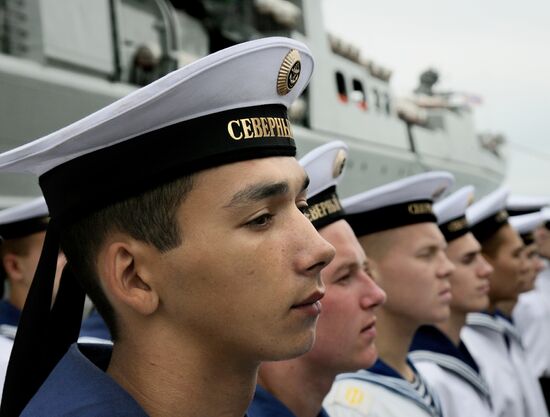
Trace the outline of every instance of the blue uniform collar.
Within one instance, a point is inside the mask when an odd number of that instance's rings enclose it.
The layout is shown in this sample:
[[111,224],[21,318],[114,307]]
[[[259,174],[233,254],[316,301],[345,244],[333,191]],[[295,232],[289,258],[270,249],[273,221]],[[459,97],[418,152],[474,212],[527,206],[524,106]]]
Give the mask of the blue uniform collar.
[[[295,415],[280,401],[261,386],[257,384],[253,401],[249,407],[247,413],[248,417],[295,417]],[[322,408],[317,417],[329,417],[325,410]]]
[[21,311],[14,306],[7,300],[0,300],[0,324],[4,324],[12,326],[17,326],[19,322]]
[[[372,367],[367,370],[370,372],[380,375],[401,379],[405,381],[407,380],[381,359],[378,359]],[[407,363],[413,370],[417,375],[419,374],[417,370],[410,359],[407,357]]]
[[417,351],[421,350],[434,352],[453,357],[465,363],[479,374],[479,367],[462,341],[458,347],[442,332],[434,326],[429,326],[421,326],[416,333],[410,348],[410,351]]

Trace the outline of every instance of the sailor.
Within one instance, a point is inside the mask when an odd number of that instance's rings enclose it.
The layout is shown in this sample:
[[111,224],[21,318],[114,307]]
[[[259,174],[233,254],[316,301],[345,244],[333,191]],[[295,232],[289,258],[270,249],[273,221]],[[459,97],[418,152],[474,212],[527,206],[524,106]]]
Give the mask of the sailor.
[[541,209],[546,205],[550,204],[550,199],[542,197],[512,195],[508,198],[506,208],[510,216],[509,221],[512,227],[517,231],[524,243],[524,249],[521,254],[526,263],[527,267],[522,276],[518,299],[513,301],[504,301],[497,304],[497,308],[510,319],[521,301],[521,294],[531,291],[534,287],[535,279],[544,267],[542,260],[539,256],[537,247],[534,236],[534,230],[543,223]]
[[512,318],[514,312],[518,306],[523,294],[531,292],[535,287],[536,278],[544,268],[544,264],[538,253],[537,245],[535,241],[534,234],[535,229],[543,223],[543,216],[541,211],[537,212],[514,216],[509,217],[510,224],[520,236],[524,244],[524,248],[522,252],[522,256],[527,265],[526,269],[520,278],[520,285],[517,303],[509,303],[503,307],[499,304],[496,306],[510,318]]
[[[313,343],[318,312],[315,305],[324,290],[319,271],[332,260],[334,249],[319,235],[305,215],[307,176],[295,158],[295,145],[287,115],[287,108],[306,86],[313,68],[312,56],[302,43],[284,38],[266,38],[223,49],[176,71],[69,126],[22,147],[0,155],[0,171],[30,171],[37,173],[51,216],[40,263],[24,309],[9,366],[1,412],[1,416],[33,416],[136,416],[243,415],[253,394],[260,361],[289,359],[308,351]],[[83,286],[109,326],[115,345],[75,345],[84,295]],[[50,312],[51,286],[59,244],[68,258],[55,303]]]
[[342,141],[334,141],[314,149],[300,160],[310,179],[307,215],[322,236],[337,249],[335,258],[320,274],[327,289],[322,302],[322,313],[319,318],[315,343],[311,351],[295,359],[275,362],[264,362],[260,368],[257,389],[248,414],[253,417],[328,416],[322,405],[322,400],[330,389],[337,374],[372,366],[377,356],[374,340],[376,332],[375,310],[385,299],[385,295],[369,275],[367,258],[348,223],[343,218],[343,210],[336,192],[337,184],[341,179],[348,148]]
[[543,391],[548,407],[548,397],[550,393],[547,379],[550,375],[550,331],[549,325],[550,321],[550,293],[544,291],[544,287],[548,280],[548,264],[543,255],[549,255],[544,239],[536,240],[536,236],[545,236],[545,220],[549,220],[548,212],[540,211],[534,213],[511,217],[510,221],[520,234],[526,245],[526,255],[531,265],[530,272],[525,278],[525,288],[512,312],[513,321],[521,336],[525,350],[529,367],[542,384]]
[[438,224],[448,244],[446,251],[448,257],[456,267],[450,277],[452,298],[450,306],[451,313],[449,319],[433,326],[423,326],[418,330],[412,343],[410,356],[418,370],[438,395],[441,403],[444,416],[453,417],[465,416],[492,417],[491,400],[488,385],[481,376],[477,364],[460,338],[460,331],[465,324],[467,313],[488,309],[489,276],[494,270],[481,254],[481,246],[470,231],[465,215],[467,206],[473,201],[474,186],[466,186],[434,205],[434,211],[438,219]]
[[[12,346],[12,342],[15,337],[20,317],[36,268],[43,244],[49,219],[48,211],[45,199],[41,197],[0,211],[0,235],[2,239],[0,246],[0,273],[1,277],[0,288],[1,293],[0,303],[0,389],[3,385],[4,378]],[[65,260],[63,254],[59,253],[57,259],[57,272],[55,282],[55,287],[57,286]],[[3,294],[5,287],[7,291],[7,297],[3,299]]]
[[[4,379],[12,347],[21,313],[35,273],[42,248],[49,220],[48,208],[43,196],[0,211],[0,235],[2,239],[0,246],[0,257],[2,261],[0,267],[0,272],[2,280],[1,291],[6,286],[8,290],[7,298],[0,297],[0,368],[0,390],[3,386]],[[91,324],[90,317],[84,320],[79,340],[108,341],[109,337],[103,320],[98,313],[93,322],[95,330],[94,334],[89,331]],[[65,264],[65,256],[59,251],[57,261],[52,300],[55,296],[63,268]]]
[[[539,300],[537,304],[544,307],[533,312],[537,321],[542,328],[546,335],[548,334],[547,325],[550,315],[550,207],[545,207],[542,211],[544,219],[544,223],[535,230],[534,234],[539,254],[543,259],[544,265],[544,269],[539,275],[535,283],[535,290],[528,297],[536,295]],[[548,409],[550,410],[550,355],[546,345],[536,344],[541,347],[545,354],[540,355],[541,361],[543,365],[538,365],[534,370],[540,375],[540,381],[543,391]],[[530,345],[529,337],[523,336],[526,345]],[[529,330],[523,330],[528,327],[522,325],[522,331],[529,332]],[[536,336],[537,329],[535,329],[530,333]],[[521,320],[519,317],[521,314],[518,310],[517,319]],[[536,323],[529,323],[536,327]],[[525,298],[529,295],[525,293]],[[535,350],[538,348],[530,348]]]
[[548,417],[540,388],[526,361],[525,354],[519,334],[511,322],[498,311],[497,304],[504,301],[516,302],[521,286],[521,280],[528,268],[527,262],[522,255],[524,244],[515,230],[510,226],[506,209],[506,200],[509,193],[505,187],[501,187],[468,208],[467,217],[474,234],[482,246],[482,253],[495,271],[490,277],[489,306],[486,312],[469,314],[461,335],[464,342],[472,354],[491,390],[494,415],[500,416],[513,416]]
[[346,217],[371,262],[373,277],[387,295],[387,301],[380,309],[377,315],[377,345],[379,359],[371,369],[339,375],[324,403],[330,415],[339,416],[441,416],[441,408],[436,394],[427,384],[407,356],[414,333],[422,324],[432,324],[449,318],[450,291],[449,276],[454,268],[445,255],[446,242],[436,223],[436,218],[432,210],[432,204],[453,182],[453,176],[446,172],[426,172],[391,183],[343,200]]
[[[39,197],[28,202],[5,209],[0,212],[0,234],[2,241],[0,245],[2,284],[0,288],[3,292],[5,284],[8,291],[7,299],[0,300],[0,334],[14,339],[21,312],[31,285],[43,245],[49,218],[48,210],[44,197]],[[57,258],[57,271],[56,282],[57,284],[66,259],[60,252]]]

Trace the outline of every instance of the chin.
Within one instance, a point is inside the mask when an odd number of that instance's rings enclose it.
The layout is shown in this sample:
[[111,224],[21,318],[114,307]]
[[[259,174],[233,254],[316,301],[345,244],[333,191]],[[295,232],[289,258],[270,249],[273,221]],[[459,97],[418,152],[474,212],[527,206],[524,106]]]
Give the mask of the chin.
[[309,352],[313,347],[315,340],[315,333],[313,332],[312,334],[299,340],[290,341],[287,343],[279,343],[277,351],[272,352],[271,358],[267,358],[263,360],[274,361],[289,360],[303,355]]
[[430,324],[435,324],[447,321],[450,317],[450,309],[447,309],[447,310],[439,312],[433,316]]

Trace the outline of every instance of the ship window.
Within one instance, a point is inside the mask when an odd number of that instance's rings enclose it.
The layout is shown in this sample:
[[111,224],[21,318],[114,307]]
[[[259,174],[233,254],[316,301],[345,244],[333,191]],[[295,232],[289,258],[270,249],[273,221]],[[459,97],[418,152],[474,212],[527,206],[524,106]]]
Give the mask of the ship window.
[[363,85],[359,80],[355,79],[354,78],[352,82],[353,90],[353,99],[358,105],[362,110],[367,110],[367,104],[365,92]]
[[340,72],[336,72],[336,81],[339,99],[346,104],[348,100],[346,88],[345,81],[343,74]]

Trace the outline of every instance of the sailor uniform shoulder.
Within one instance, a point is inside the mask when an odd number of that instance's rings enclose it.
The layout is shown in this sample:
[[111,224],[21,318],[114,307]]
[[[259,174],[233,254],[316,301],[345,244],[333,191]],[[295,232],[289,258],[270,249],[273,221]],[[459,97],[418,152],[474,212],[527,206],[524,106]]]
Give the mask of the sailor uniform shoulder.
[[116,417],[146,417],[148,416],[132,397],[100,368],[106,368],[110,357],[111,349],[108,345],[78,345],[74,344],[54,369],[37,393],[31,400],[23,411],[20,417],[41,417],[45,416],[68,417],[101,417],[105,416]]
[[492,416],[489,387],[479,373],[479,367],[463,343],[457,346],[442,332],[434,326],[422,326],[416,333],[411,346],[409,356],[416,368],[439,398],[444,416],[460,416],[464,415],[483,416]]
[[413,361],[417,369],[430,385],[437,394],[441,404],[443,415],[447,417],[472,416],[479,417],[492,417],[493,415],[489,398],[476,389],[469,383],[455,373],[443,368],[434,362],[419,360],[415,360],[413,355]]
[[416,394],[411,385],[410,389],[410,396],[404,394],[406,388],[406,381],[399,381],[398,379],[375,374],[371,372],[362,370],[355,373],[339,375],[324,401],[324,406],[331,417],[357,417],[361,416],[378,417],[396,417],[400,416],[417,417],[433,417],[434,415],[426,408],[421,407],[413,398]]
[[538,290],[534,290],[521,295],[513,313],[514,320],[521,335],[526,352],[526,357],[529,367],[537,377],[546,376],[550,376],[550,335],[548,331],[548,323],[550,320],[550,305],[546,304],[543,294]]
[[[527,365],[521,344],[509,333],[503,319],[499,319],[487,314],[477,314],[468,316],[467,325],[462,331],[461,336],[480,368],[482,375],[490,387],[494,413],[498,416],[508,416],[512,417],[525,416],[548,416],[538,381],[534,377]],[[507,345],[504,335],[509,336]]]

